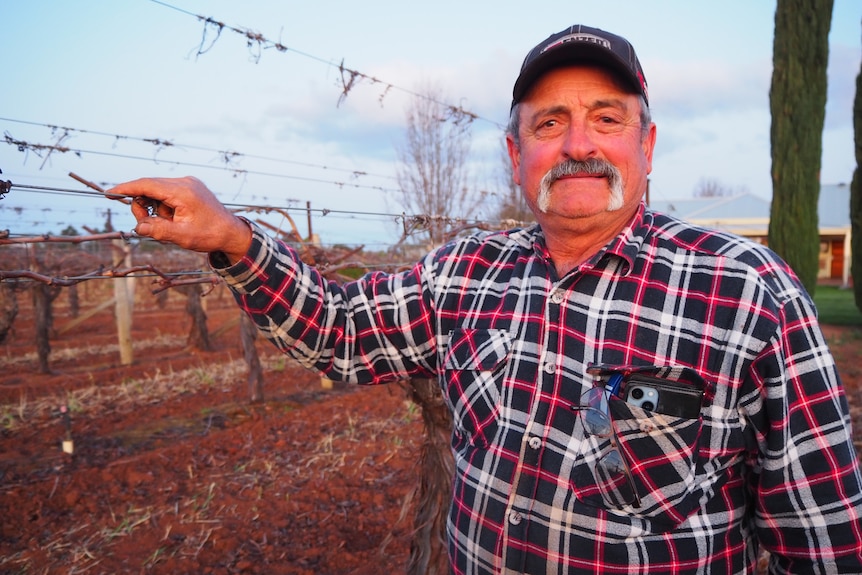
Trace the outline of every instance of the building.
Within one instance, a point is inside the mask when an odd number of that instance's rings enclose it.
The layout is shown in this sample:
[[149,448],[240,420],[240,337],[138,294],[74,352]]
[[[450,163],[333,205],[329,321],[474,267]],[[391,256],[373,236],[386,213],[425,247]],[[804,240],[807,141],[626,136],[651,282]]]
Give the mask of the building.
[[[726,231],[753,239],[764,245],[768,245],[768,229],[770,213],[770,201],[749,193],[725,197],[708,197],[677,200],[650,200],[651,207],[697,225]],[[818,279],[836,281],[844,287],[849,287],[851,260],[850,186],[846,184],[822,185],[818,205],[818,212],[820,243],[820,263]]]

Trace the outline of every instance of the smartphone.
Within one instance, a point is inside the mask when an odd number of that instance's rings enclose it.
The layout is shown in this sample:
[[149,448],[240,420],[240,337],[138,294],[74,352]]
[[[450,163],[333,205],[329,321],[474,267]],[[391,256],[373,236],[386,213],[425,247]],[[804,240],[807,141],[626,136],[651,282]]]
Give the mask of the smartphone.
[[635,374],[629,375],[622,393],[623,399],[630,404],[646,410],[682,418],[695,419],[699,417],[703,399],[704,391],[695,386],[670,380]]

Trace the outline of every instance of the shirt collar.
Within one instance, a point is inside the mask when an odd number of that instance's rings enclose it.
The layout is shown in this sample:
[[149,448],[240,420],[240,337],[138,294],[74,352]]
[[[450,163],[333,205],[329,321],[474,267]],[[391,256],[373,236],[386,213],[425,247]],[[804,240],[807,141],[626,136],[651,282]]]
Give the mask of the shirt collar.
[[[625,276],[629,275],[633,269],[636,258],[649,233],[653,220],[653,214],[642,201],[640,206],[626,227],[603,248],[580,267],[580,269],[589,269],[594,267],[605,258],[614,257],[621,259],[623,264],[620,269],[621,274]],[[532,248],[537,257],[550,261],[550,254],[547,248],[544,233],[538,224],[529,229],[532,243]]]

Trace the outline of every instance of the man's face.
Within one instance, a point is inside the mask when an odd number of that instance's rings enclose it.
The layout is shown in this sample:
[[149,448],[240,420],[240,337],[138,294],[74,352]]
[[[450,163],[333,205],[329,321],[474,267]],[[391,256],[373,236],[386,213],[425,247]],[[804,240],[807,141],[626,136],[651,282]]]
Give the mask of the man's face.
[[655,127],[650,125],[645,138],[641,124],[639,99],[621,88],[612,75],[600,68],[579,66],[552,70],[539,79],[520,105],[519,144],[508,138],[509,153],[513,163],[515,182],[520,185],[528,203],[543,227],[565,220],[590,218],[620,228],[636,209],[646,188],[655,139]]

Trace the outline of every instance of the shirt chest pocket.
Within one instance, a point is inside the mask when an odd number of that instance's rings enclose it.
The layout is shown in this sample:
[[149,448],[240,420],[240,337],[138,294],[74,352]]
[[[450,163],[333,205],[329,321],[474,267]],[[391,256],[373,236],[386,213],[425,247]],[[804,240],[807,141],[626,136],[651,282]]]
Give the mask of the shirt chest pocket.
[[585,502],[606,508],[611,513],[637,517],[648,521],[652,532],[669,531],[683,521],[700,505],[700,499],[703,494],[701,486],[696,482],[699,446],[702,429],[701,418],[690,419],[665,415],[641,409],[615,397],[609,403],[618,445],[628,463],[632,481],[641,501],[640,507],[627,506],[615,508],[604,503],[598,486],[600,479],[596,471],[597,460],[611,448],[611,439],[588,436],[584,442],[581,464],[576,466],[573,473],[573,486]]
[[512,338],[508,331],[502,330],[455,329],[450,332],[449,343],[444,360],[444,395],[453,415],[455,433],[461,435],[474,446],[484,448],[490,444],[497,432],[504,367],[512,347]]

